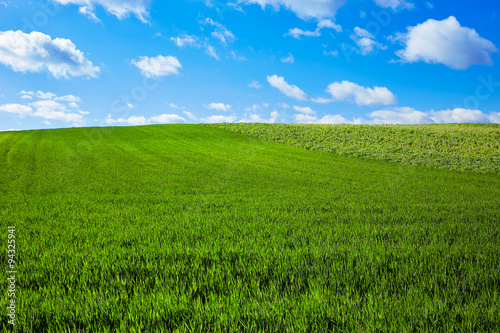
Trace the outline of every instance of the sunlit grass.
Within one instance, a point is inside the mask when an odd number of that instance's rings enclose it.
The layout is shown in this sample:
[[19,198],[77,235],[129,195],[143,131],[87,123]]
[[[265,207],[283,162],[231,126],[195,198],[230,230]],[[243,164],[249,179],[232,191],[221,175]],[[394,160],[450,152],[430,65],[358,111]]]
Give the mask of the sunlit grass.
[[[172,332],[437,332],[492,332],[500,330],[500,177],[496,174],[455,171],[344,156],[273,143],[202,125],[170,125],[120,128],[91,128],[0,133],[0,217],[2,228],[0,243],[6,249],[6,225],[16,225],[18,303],[16,332]],[[5,311],[0,314],[3,328],[10,330]],[[2,291],[0,306],[5,309],[8,295]],[[1,291],[7,290],[7,279],[0,280]]]

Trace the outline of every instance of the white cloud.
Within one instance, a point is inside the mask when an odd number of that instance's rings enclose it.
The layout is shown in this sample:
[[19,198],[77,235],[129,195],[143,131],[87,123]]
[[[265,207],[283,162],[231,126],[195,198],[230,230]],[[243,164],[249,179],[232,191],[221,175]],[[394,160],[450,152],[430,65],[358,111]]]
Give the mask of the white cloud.
[[216,21],[214,21],[210,18],[206,18],[205,20],[199,22],[206,25],[209,25],[217,27],[222,27],[222,24]]
[[294,63],[294,57],[290,52],[288,56],[289,57],[283,58],[282,57],[281,62],[284,63]]
[[389,8],[389,7],[395,10],[402,9],[409,9],[414,8],[414,4],[411,2],[404,0],[374,0],[376,4],[384,8]]
[[259,89],[262,88],[262,84],[259,83],[261,82],[254,80],[253,80],[247,85],[251,88]]
[[345,4],[346,0],[242,0],[241,3],[248,4],[259,4],[263,9],[267,6],[271,6],[277,10],[282,6],[287,9],[293,11],[298,16],[303,19],[315,18],[320,19],[331,17],[334,17],[338,9]]
[[165,56],[159,55],[154,57],[141,56],[139,61],[133,59],[131,63],[141,70],[142,75],[149,78],[154,77],[160,77],[179,73],[179,68],[183,68],[181,64],[177,58],[172,56]]
[[295,117],[296,122],[301,123],[315,123],[317,122],[317,118],[314,116],[303,114],[297,114],[293,117]]
[[349,120],[339,114],[328,114],[319,119],[313,115],[301,114],[295,114],[295,121],[301,123],[320,124],[434,124],[457,123],[500,123],[500,113],[496,112],[491,112],[490,114],[486,114],[479,110],[472,110],[459,108],[451,110],[431,111],[419,111],[409,107],[395,107],[397,108],[386,109],[372,112],[366,115],[366,119],[360,118],[356,118]]
[[360,123],[355,120],[356,121],[350,121],[340,115],[326,115],[316,122],[319,124],[351,124]]
[[234,51],[230,51],[230,53],[231,57],[229,57],[238,61],[244,61],[247,59],[243,56],[239,55]]
[[159,123],[178,123],[182,122],[186,123],[186,120],[182,117],[176,114],[163,114],[158,116],[152,117],[150,119],[151,121]]
[[318,29],[329,28],[336,30],[338,32],[342,32],[342,27],[328,19],[323,19],[325,20],[320,20],[317,26]]
[[461,123],[494,123],[498,122],[498,113],[494,113],[486,114],[479,110],[474,110],[459,108],[437,111],[419,111],[409,107],[402,107],[386,110],[381,110],[372,112],[367,115],[372,118],[371,123],[390,124],[428,124]]
[[245,111],[249,112],[251,111],[255,112],[256,111],[262,110],[262,107],[261,106],[257,104],[253,104],[252,106],[245,108]]
[[67,78],[71,76],[80,76],[96,78],[100,72],[100,68],[94,65],[85,57],[83,52],[76,49],[75,45],[70,39],[57,38],[53,39],[49,36],[39,32],[33,32],[26,34],[21,31],[6,31],[0,33],[0,63],[11,68],[15,71],[24,73],[29,72],[39,72],[46,71],[56,78]]
[[290,107],[288,104],[284,103],[277,103],[276,106],[283,109],[289,109]]
[[221,28],[219,28],[211,33],[212,37],[216,38],[217,39],[223,44],[227,44],[227,42],[232,42],[235,38],[235,37],[232,32],[223,27]]
[[298,100],[308,100],[308,98],[306,94],[298,87],[297,86],[288,84],[285,80],[284,77],[280,77],[276,75],[271,75],[273,76],[267,76],[267,80],[271,86],[275,87],[288,97],[294,98]]
[[243,9],[238,5],[239,4],[229,2],[226,4],[234,9],[234,10],[244,13]]
[[293,29],[289,29],[288,33],[285,34],[285,36],[292,36],[293,38],[300,39],[301,36],[310,37],[316,37],[321,36],[321,34],[319,30],[312,31],[308,31],[297,28],[291,28]]
[[221,23],[214,21],[210,18],[206,18],[205,20],[200,22],[201,24],[214,26],[215,30],[211,33],[212,37],[216,38],[217,39],[223,44],[227,44],[227,42],[231,42],[234,41],[235,37],[233,33],[223,26]]
[[122,118],[116,119],[112,119],[110,114],[107,118],[105,123],[109,125],[122,124],[137,126],[140,125],[145,125],[150,123],[150,121],[143,116],[132,116],[126,119]]
[[201,119],[203,121],[207,123],[217,123],[234,122],[236,121],[236,117],[234,114],[230,116],[218,115],[212,115],[208,117]]
[[210,45],[207,45],[206,47],[206,51],[205,53],[210,56],[216,59],[217,60],[219,60],[219,57],[216,52],[214,47]]
[[197,117],[192,113],[187,111],[183,111],[183,113],[187,115],[189,119],[196,121],[197,119]]
[[95,22],[100,23],[101,21],[95,14],[93,10],[87,6],[81,6],[78,11],[79,13],[84,15],[86,16]]
[[500,112],[491,112],[488,116],[489,119],[491,123],[493,123],[500,124]]
[[181,108],[177,105],[171,102],[167,104],[170,106],[168,107],[175,109],[179,109]]
[[23,95],[22,94],[21,99],[30,99],[30,101],[33,97],[30,95]]
[[44,118],[44,119],[57,120],[65,122],[69,122],[73,123],[77,125],[85,125],[82,114],[69,112],[66,106],[60,103],[58,103],[52,100],[41,100],[29,104],[29,106],[33,108],[34,112],[33,112],[32,116]]
[[371,122],[382,124],[426,124],[430,123],[430,119],[429,114],[424,112],[418,111],[412,108],[406,107],[401,107],[388,110],[381,110],[372,112],[368,114],[369,117],[374,118]]
[[334,100],[322,97],[318,97],[320,98],[311,98],[311,101],[314,103],[320,104],[324,104],[329,103],[333,101]]
[[67,95],[59,97],[51,92],[46,93],[39,91],[36,94],[31,91],[22,91],[19,93],[25,93],[21,98],[25,96],[34,96],[40,100],[23,105],[21,104],[6,104],[0,106],[0,111],[2,111],[16,114],[22,118],[27,116],[44,118],[50,120],[57,120],[69,123],[73,123],[76,126],[80,126],[85,125],[85,121],[83,115],[89,114],[89,112],[80,110],[79,106],[74,101],[80,101],[79,97],[71,95]]
[[374,51],[374,48],[377,47],[380,49],[386,49],[387,47],[376,41],[374,36],[366,30],[355,26],[355,33],[349,37],[357,44],[362,55],[366,55]]
[[480,123],[491,122],[495,115],[494,112],[491,118],[479,110],[473,110],[461,108],[456,108],[452,110],[446,110],[435,112],[429,112],[431,120],[436,123]]
[[376,86],[372,88],[360,86],[354,83],[347,81],[340,82],[336,82],[332,83],[327,87],[326,91],[331,94],[334,100],[341,101],[348,101],[353,102],[359,105],[375,105],[377,104],[388,105],[397,103],[397,99],[395,95],[385,87],[378,87]]
[[[56,97],[55,100],[58,100],[70,102],[81,102],[81,100],[78,96],[70,95],[63,95],[65,96]],[[56,95],[52,96],[55,97],[55,96]]]
[[110,113],[106,119],[106,124],[110,125],[114,125],[119,124],[136,126],[143,125],[147,125],[153,123],[151,122],[164,124],[171,123],[186,123],[186,120],[182,117],[176,114],[162,114],[158,116],[154,116],[149,118],[142,116],[137,116],[133,115],[128,118],[113,119]]
[[57,96],[56,94],[50,92],[46,92],[38,91],[37,90],[36,97],[43,100],[50,100]]
[[32,115],[32,108],[28,106],[19,104],[3,104],[5,105],[0,105],[0,111],[16,114],[20,117],[23,118],[28,115]]
[[498,50],[492,42],[483,38],[473,29],[461,26],[455,17],[451,16],[441,21],[430,19],[425,22],[413,27],[409,27],[407,34],[398,34],[392,38],[402,42],[405,46],[405,48],[396,52],[403,62],[414,62],[423,61],[427,63],[440,63],[445,65],[454,69],[466,69],[473,65],[478,64],[492,65],[491,53],[498,52]]
[[239,122],[244,123],[275,123],[278,119],[280,114],[276,111],[274,111],[270,113],[270,118],[262,118],[262,116],[257,114],[252,114],[247,117],[249,118],[245,118],[239,121]]
[[338,50],[330,51],[324,50],[323,53],[326,56],[330,56],[336,58],[338,58]]
[[209,105],[205,105],[206,108],[221,111],[229,111],[231,107],[232,106],[227,104],[221,103],[210,103]]
[[64,5],[72,4],[80,6],[79,12],[95,20],[98,20],[94,13],[96,5],[102,6],[108,13],[113,15],[120,19],[127,18],[130,14],[134,14],[138,19],[145,23],[147,23],[148,12],[146,8],[151,0],[52,0],[58,3]]
[[317,113],[309,107],[305,107],[293,106],[294,110],[301,113],[305,114],[314,115]]
[[320,20],[317,25],[317,28],[313,31],[301,30],[303,29],[295,28],[289,29],[288,33],[287,33],[283,36],[292,36],[293,38],[300,39],[301,36],[310,37],[316,37],[321,36],[321,30],[324,28],[330,28],[336,30],[337,32],[341,32],[343,28],[339,25],[331,21],[331,20],[326,19],[324,20]]
[[196,36],[192,36],[185,34],[184,35],[177,37],[171,37],[170,40],[174,41],[177,46],[181,48],[185,47],[186,46],[190,46],[199,47]]

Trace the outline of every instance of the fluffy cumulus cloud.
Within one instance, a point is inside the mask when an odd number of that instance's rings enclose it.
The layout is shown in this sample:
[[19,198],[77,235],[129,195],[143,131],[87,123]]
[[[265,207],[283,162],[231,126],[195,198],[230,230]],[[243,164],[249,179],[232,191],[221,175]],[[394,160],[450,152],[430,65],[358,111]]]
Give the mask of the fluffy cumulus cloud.
[[130,116],[129,118],[125,119],[124,118],[114,119],[109,114],[106,120],[106,124],[111,125],[121,125],[119,124],[127,125],[131,125],[136,126],[149,124],[151,122],[143,116]]
[[148,12],[147,7],[151,0],[52,0],[63,5],[69,5],[71,4],[79,6],[79,12],[91,18],[91,19],[99,21],[94,12],[96,6],[102,6],[106,11],[106,12],[115,16],[119,19],[123,19],[127,17],[131,14],[133,14],[140,20],[145,23],[147,23]]
[[80,102],[80,98],[72,95],[58,96],[52,93],[39,91],[35,93],[31,91],[20,91],[21,99],[25,99],[24,96],[31,96],[30,103],[26,104],[8,104],[0,105],[0,112],[6,112],[15,114],[21,118],[29,116],[42,118],[48,120],[55,120],[67,123],[71,123],[75,126],[81,126],[85,125],[84,115],[89,114],[89,112],[80,110],[80,106],[76,102]]
[[223,111],[229,111],[231,107],[231,105],[222,103],[211,103],[207,105],[205,105],[206,108],[214,110]]
[[317,122],[318,120],[315,116],[304,114],[295,114],[294,117],[296,122],[299,123],[305,123],[312,124]]
[[162,115],[151,117],[151,121],[158,123],[186,123],[186,120],[182,117],[176,114],[162,114]]
[[288,84],[285,80],[284,77],[280,77],[276,75],[271,76],[267,76],[267,80],[271,86],[275,87],[287,96],[295,99],[303,101],[308,100],[308,95],[297,86]]
[[294,115],[295,120],[297,123],[316,124],[362,124],[362,119],[356,119],[352,121],[347,120],[347,119],[340,115],[332,115],[328,114],[320,118],[310,114],[303,114],[299,113]]
[[240,0],[241,3],[248,4],[258,4],[264,9],[266,6],[270,6],[277,10],[281,7],[283,7],[294,12],[298,16],[303,19],[307,19],[314,18],[321,19],[330,17],[334,17],[338,9],[346,3],[346,0]]
[[387,47],[376,41],[375,37],[370,33],[366,30],[355,26],[354,33],[349,37],[359,46],[359,51],[362,55],[366,55],[371,53],[377,48],[382,49],[386,49]]
[[100,68],[94,65],[85,57],[83,51],[77,50],[74,43],[70,39],[57,38],[53,39],[48,35],[38,32],[32,32],[28,34],[19,31],[6,31],[0,33],[0,63],[8,67],[17,72],[41,72],[46,71],[56,78],[67,78],[73,76],[79,76],[96,78],[100,72]]
[[162,114],[158,116],[154,116],[149,118],[142,116],[136,116],[134,115],[127,118],[123,118],[113,119],[110,113],[106,119],[106,124],[111,125],[129,125],[134,126],[147,125],[153,123],[167,124],[170,123],[186,123],[186,120],[182,117],[176,114]]
[[402,62],[414,62],[423,61],[427,63],[440,63],[445,65],[454,69],[466,69],[473,65],[478,64],[492,65],[491,53],[498,52],[498,50],[492,42],[483,38],[473,29],[466,27],[462,27],[455,17],[451,16],[441,21],[430,19],[413,27],[409,27],[407,33],[399,33],[393,38],[405,44],[405,48],[395,53],[400,57]]
[[228,123],[235,122],[237,119],[236,115],[232,114],[234,115],[229,116],[219,115],[212,115],[205,118],[202,118],[201,120],[206,123]]
[[381,110],[372,112],[367,115],[372,118],[371,123],[388,124],[433,124],[456,123],[497,123],[499,119],[497,118],[499,113],[493,112],[489,114],[486,114],[479,110],[475,110],[459,108],[437,111],[420,111],[407,107],[400,107],[387,110]]
[[28,115],[32,115],[33,109],[29,106],[18,104],[3,104],[5,105],[0,105],[0,110],[1,112],[5,112],[15,114],[22,118],[23,118]]
[[334,101],[347,101],[356,103],[358,105],[389,105],[397,103],[397,98],[390,90],[385,87],[378,87],[376,86],[372,88],[360,86],[354,83],[347,81],[340,82],[334,82],[329,85],[326,90],[332,96]]
[[263,118],[261,115],[257,114],[251,114],[248,116],[245,115],[245,118],[237,122],[246,123],[276,123],[279,118],[279,113],[276,111],[272,111],[269,116],[269,118]]
[[384,8],[391,8],[395,10],[402,9],[409,9],[414,8],[414,4],[411,2],[404,0],[374,0],[376,4]]
[[178,59],[172,56],[165,56],[159,55],[155,57],[140,56],[139,60],[132,60],[132,64],[141,70],[142,75],[149,78],[156,77],[161,77],[174,74],[178,74],[179,70],[182,66]]
[[408,107],[397,107],[394,108],[379,110],[368,113],[365,118],[356,118],[349,120],[338,114],[327,114],[321,118],[308,114],[295,114],[295,120],[300,123],[321,124],[434,124],[457,123],[500,123],[500,113],[496,112],[486,114],[479,110],[475,110],[458,108],[452,110],[428,111],[421,111]]

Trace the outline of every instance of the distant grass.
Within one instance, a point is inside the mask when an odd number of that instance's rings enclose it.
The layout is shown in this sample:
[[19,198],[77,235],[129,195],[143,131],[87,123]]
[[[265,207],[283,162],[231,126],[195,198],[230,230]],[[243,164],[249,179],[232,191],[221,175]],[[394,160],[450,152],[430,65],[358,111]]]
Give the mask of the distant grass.
[[[196,124],[118,128],[91,128],[0,133],[0,245],[7,249],[7,225],[16,225],[17,257],[17,332],[285,332],[500,332],[500,175],[437,169],[342,156],[278,144]],[[7,331],[7,280],[0,279],[1,328]],[[2,258],[2,273],[7,270],[6,256]]]
[[387,160],[414,165],[423,165],[448,169],[493,173],[500,173],[500,124],[457,124],[435,125],[309,125],[287,124],[254,124],[230,123],[208,125],[268,140],[309,149],[327,151],[343,155],[372,158],[382,160]]

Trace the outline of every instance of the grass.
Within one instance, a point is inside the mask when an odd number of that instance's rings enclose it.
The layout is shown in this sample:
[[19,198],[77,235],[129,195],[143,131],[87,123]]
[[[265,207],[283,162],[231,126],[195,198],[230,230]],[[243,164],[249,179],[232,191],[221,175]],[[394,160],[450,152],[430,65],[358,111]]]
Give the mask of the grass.
[[209,125],[266,140],[304,148],[331,152],[342,155],[362,157],[399,162],[412,165],[423,165],[441,168],[468,171],[491,173],[500,173],[500,124],[462,124],[428,125],[323,125],[258,124],[229,123]]
[[[16,227],[16,328],[7,324],[7,292],[0,293],[1,330],[20,332],[424,332],[492,332],[500,330],[500,178],[498,174],[456,171],[357,158],[278,144],[203,125],[165,125],[121,128],[87,128],[0,133],[0,243],[7,249],[7,225]],[[1,278],[0,290],[8,290],[7,279]],[[6,272],[7,257],[2,262]]]

